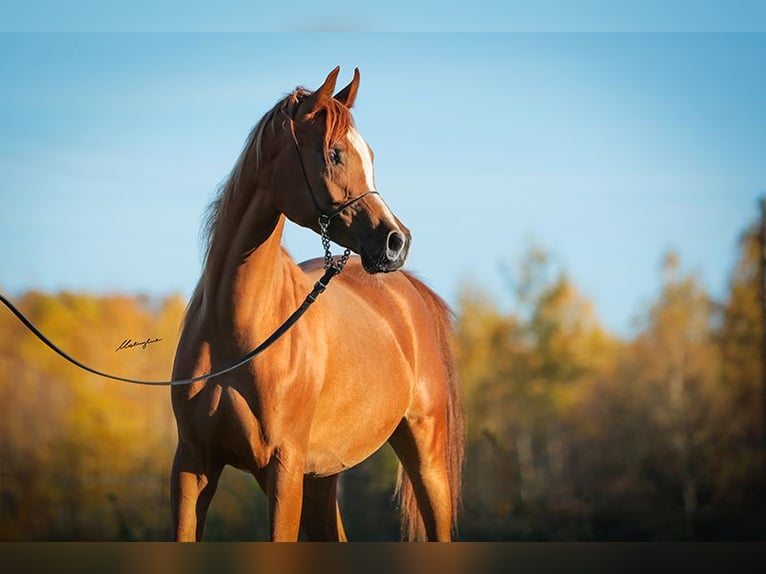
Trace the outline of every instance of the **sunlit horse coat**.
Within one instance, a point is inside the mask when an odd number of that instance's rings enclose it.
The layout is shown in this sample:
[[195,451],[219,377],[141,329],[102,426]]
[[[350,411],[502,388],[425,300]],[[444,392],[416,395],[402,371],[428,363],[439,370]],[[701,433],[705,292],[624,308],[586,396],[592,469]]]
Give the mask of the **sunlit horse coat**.
[[462,410],[449,342],[450,314],[442,300],[416,279],[400,270],[409,249],[410,233],[374,191],[373,154],[355,128],[350,112],[360,80],[356,69],[352,83],[333,97],[338,67],[315,93],[296,88],[258,122],[211,211],[208,248],[203,273],[188,308],[172,375],[177,379],[203,374],[237,358],[257,345],[300,304],[323,270],[320,260],[297,265],[280,245],[286,218],[319,232],[318,218],[350,202],[329,224],[330,238],[358,254],[293,329],[262,355],[227,375],[171,390],[179,438],[172,471],[172,506],[176,540],[199,540],[222,468],[228,464],[252,473],[268,497],[272,540],[297,540],[301,526],[308,537],[317,540],[345,540],[336,494],[338,474],[366,459],[388,440],[402,463],[399,488],[405,537],[449,541],[458,506],[463,449]]

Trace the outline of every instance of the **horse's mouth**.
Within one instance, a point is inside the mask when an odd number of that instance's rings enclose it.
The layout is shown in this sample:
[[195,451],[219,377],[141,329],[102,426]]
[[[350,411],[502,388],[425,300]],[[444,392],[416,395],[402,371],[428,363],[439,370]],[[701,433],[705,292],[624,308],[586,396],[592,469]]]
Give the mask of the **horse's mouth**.
[[369,256],[366,252],[362,251],[361,256],[362,265],[365,271],[370,274],[387,273],[393,272],[399,270],[405,263],[406,257],[398,258],[394,260],[389,260],[386,256],[385,249],[376,257]]

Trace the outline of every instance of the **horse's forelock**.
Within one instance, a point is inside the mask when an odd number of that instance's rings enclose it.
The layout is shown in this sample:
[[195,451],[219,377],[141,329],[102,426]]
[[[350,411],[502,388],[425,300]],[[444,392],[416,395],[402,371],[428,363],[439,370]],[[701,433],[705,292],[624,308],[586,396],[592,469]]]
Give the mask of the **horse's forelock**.
[[[333,145],[345,137],[349,130],[354,124],[353,118],[348,108],[340,102],[334,98],[329,99],[307,114],[306,119],[311,120],[324,120],[324,137],[325,149],[329,149]],[[300,88],[291,94],[295,99],[293,101],[299,105],[301,100],[310,95],[312,93]]]
[[344,138],[354,124],[352,115],[348,109],[342,104],[333,98],[325,105],[326,121],[325,142],[327,148]]

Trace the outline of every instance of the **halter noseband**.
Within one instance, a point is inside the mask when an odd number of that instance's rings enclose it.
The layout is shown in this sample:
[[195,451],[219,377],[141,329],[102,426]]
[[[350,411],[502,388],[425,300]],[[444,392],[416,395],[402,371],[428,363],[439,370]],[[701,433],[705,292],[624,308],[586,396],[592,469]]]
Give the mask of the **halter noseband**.
[[346,209],[369,195],[374,194],[380,195],[378,191],[373,190],[369,190],[346,202],[328,214],[321,207],[314,192],[303,160],[300,146],[295,131],[295,122],[293,118],[288,116],[291,134],[295,147],[302,173],[311,197],[320,214],[318,218],[318,223],[320,228],[322,244],[325,250],[324,263],[324,268],[335,267],[339,273],[345,265],[351,253],[350,249],[346,249],[337,264],[333,264],[333,257],[330,251],[330,241],[328,229],[331,221]]

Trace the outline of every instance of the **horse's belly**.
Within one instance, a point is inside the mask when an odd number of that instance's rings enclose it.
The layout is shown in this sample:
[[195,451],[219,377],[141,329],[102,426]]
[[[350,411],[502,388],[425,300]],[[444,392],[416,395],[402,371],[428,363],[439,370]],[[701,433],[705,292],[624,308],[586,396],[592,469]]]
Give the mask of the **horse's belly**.
[[306,466],[306,473],[321,476],[336,474],[352,467],[365,460],[380,448],[390,437],[401,421],[406,411],[409,400],[408,393],[401,392],[398,396],[378,397],[374,400],[361,401],[355,404],[346,403],[331,410],[319,408],[313,423]]
[[398,423],[390,426],[389,430],[368,436],[363,445],[358,442],[351,444],[340,440],[329,443],[316,444],[310,446],[309,454],[304,473],[319,476],[327,476],[336,474],[353,467],[370,457],[386,442],[396,428]]

